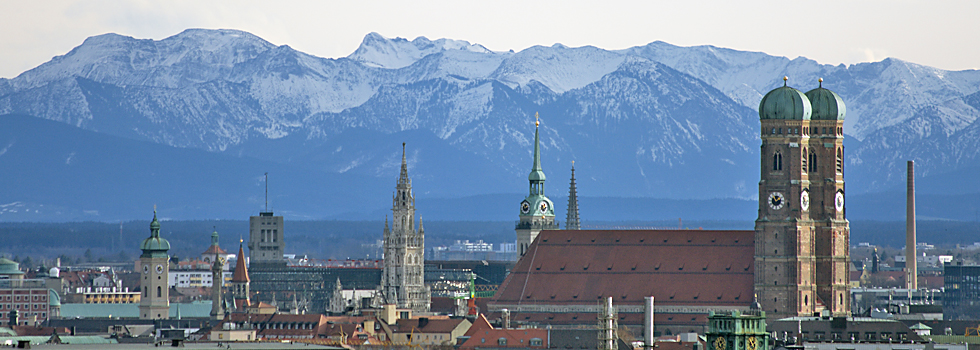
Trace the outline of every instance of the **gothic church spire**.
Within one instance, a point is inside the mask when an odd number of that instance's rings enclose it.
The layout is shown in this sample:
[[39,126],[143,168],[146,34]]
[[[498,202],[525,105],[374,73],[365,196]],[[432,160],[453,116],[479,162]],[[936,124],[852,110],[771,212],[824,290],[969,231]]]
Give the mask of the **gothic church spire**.
[[566,230],[579,230],[580,226],[578,205],[576,183],[574,173],[574,161],[572,161],[571,176],[569,191],[566,221]]

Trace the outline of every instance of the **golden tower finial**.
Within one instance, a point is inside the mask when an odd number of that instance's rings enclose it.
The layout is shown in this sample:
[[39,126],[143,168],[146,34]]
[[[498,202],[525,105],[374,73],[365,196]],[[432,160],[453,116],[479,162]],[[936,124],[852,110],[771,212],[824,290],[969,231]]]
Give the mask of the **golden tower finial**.
[[784,76],[783,78],[784,82],[784,87],[787,86],[788,76]]
[[539,115],[537,111],[535,114],[536,121],[535,122],[536,127],[538,127],[540,123],[539,120]]
[[819,86],[817,87],[822,88],[822,85],[823,79],[821,78],[818,79],[819,85]]

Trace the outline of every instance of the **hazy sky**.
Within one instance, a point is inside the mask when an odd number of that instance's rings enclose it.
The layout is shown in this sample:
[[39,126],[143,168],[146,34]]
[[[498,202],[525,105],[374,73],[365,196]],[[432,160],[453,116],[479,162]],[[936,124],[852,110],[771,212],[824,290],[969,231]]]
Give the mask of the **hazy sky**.
[[804,56],[826,64],[854,64],[892,57],[949,70],[980,69],[980,0],[940,1],[882,0],[818,1],[529,1],[363,1],[95,1],[0,1],[0,77],[11,78],[79,45],[86,37],[111,32],[138,38],[162,39],[188,28],[224,28],[248,31],[278,45],[288,45],[306,53],[331,58],[347,56],[354,51],[366,33],[377,32],[387,37],[415,37],[463,39],[499,51],[560,43],[570,46],[591,45],[607,49],[620,49],[660,40],[680,46],[710,45],[790,57]]

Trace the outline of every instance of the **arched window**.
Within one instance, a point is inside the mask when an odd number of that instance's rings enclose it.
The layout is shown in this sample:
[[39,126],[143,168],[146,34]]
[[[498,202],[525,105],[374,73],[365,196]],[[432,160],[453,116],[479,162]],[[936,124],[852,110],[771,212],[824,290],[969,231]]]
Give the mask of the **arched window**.
[[801,157],[802,163],[802,169],[804,172],[808,171],[808,162],[807,160],[808,156],[808,152],[807,148],[804,148],[803,151],[803,157]]
[[836,171],[838,174],[842,174],[843,166],[843,158],[842,149],[838,147],[837,151],[836,160]]
[[782,170],[782,157],[780,152],[776,151],[773,156],[773,161],[772,163],[773,171],[777,171]]
[[815,153],[811,151],[809,155],[809,169],[807,169],[811,172],[816,172],[817,170],[817,157]]
[[162,297],[162,290],[160,286],[158,286],[157,289],[157,298]]

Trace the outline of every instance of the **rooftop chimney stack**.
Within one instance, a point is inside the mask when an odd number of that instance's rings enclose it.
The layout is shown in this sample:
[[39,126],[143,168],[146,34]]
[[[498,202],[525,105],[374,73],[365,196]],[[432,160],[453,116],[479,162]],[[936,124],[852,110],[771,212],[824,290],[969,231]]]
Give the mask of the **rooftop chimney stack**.
[[647,350],[653,349],[654,343],[654,296],[648,296],[644,298],[644,349]]
[[915,204],[914,173],[914,161],[907,161],[907,204],[906,227],[906,264],[907,286],[909,290],[917,289],[917,265],[916,242]]

